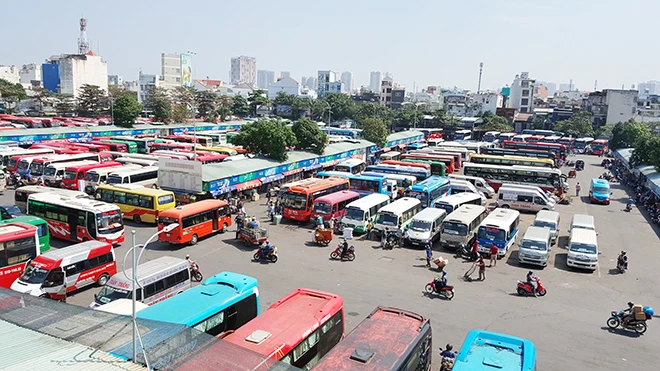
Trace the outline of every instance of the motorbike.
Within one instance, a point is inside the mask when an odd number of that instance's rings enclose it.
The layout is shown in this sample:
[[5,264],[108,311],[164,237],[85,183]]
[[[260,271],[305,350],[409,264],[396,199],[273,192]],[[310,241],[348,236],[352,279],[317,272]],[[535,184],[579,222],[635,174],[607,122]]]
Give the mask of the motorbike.
[[266,256],[265,257],[262,251],[263,249],[261,246],[255,254],[254,254],[253,258],[255,261],[259,261],[263,259],[271,261],[272,263],[276,263],[278,261],[277,248],[278,247],[273,247],[271,252]]
[[633,205],[632,203],[628,203],[625,208],[624,211],[628,212],[632,211],[632,207]]
[[625,269],[626,271],[628,268],[628,263],[627,256],[625,255],[621,255],[621,253],[617,259],[617,263],[616,267],[621,274],[625,273]]
[[473,253],[470,248],[466,245],[467,246],[460,247],[456,252],[455,258],[462,258],[469,261],[476,261],[477,259],[477,254]]
[[19,188],[25,186],[32,185],[36,185],[45,186],[45,184],[42,178],[38,177],[39,178],[32,178],[28,180],[29,179],[20,178],[16,183],[16,184],[15,188]]
[[575,166],[575,161],[572,161],[570,160],[566,162],[565,165],[569,167],[571,167]]
[[336,259],[342,260],[346,259],[349,261],[353,261],[355,258],[355,250],[353,246],[350,246],[346,252],[342,255],[342,253],[343,245],[341,244],[330,254],[330,258],[333,260],[338,260]]
[[343,235],[344,229],[344,225],[341,221],[335,220],[334,223],[334,233],[339,235]]
[[[518,295],[522,296],[526,295],[533,295],[534,291],[532,286],[526,282],[518,281],[517,286],[517,291]],[[545,296],[547,293],[547,289],[543,285],[540,279],[537,276],[536,281],[537,291],[536,291],[539,296]]]
[[[625,316],[625,312],[622,310],[618,312],[611,310],[611,317],[607,321],[607,326],[612,329],[615,329],[620,326],[624,329],[633,330],[638,333],[642,334],[646,332],[647,328],[646,320],[639,320],[631,319],[626,323],[624,323],[623,318]],[[652,319],[652,315],[645,314],[647,320]]]
[[197,263],[195,262],[191,262],[189,270],[190,270],[190,275],[193,281],[197,282],[201,282],[203,280],[203,276]]
[[437,276],[434,280],[426,284],[425,289],[428,294],[436,293],[450,300],[454,297],[455,293],[454,288],[454,286],[450,285],[448,285],[441,287],[439,292],[436,288],[436,284],[438,280]]
[[381,242],[381,247],[384,249],[392,249],[397,246],[398,246],[399,241],[394,232],[383,232],[385,233],[385,237]]
[[446,356],[442,356],[445,351],[444,349],[440,348],[440,354],[442,358],[441,360],[441,364],[440,371],[451,371],[453,368],[455,362],[455,352],[451,352],[454,356],[454,357]]

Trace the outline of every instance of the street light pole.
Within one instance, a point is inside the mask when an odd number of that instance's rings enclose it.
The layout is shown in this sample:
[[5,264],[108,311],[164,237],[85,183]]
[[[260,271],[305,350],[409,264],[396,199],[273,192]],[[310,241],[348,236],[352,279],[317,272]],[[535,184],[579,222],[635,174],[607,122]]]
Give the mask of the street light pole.
[[111,110],[111,119],[113,126],[114,124],[114,109],[113,107],[114,103],[114,99],[112,98],[110,98]]
[[328,124],[330,127],[331,123],[331,107],[327,101],[324,101],[325,103],[328,107]]

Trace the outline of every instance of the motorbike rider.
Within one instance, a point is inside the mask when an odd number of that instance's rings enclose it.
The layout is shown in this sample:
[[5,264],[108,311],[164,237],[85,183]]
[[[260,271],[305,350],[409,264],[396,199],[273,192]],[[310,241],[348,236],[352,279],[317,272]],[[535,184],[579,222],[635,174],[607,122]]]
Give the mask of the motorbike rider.
[[262,257],[266,258],[267,257],[274,251],[273,247],[270,243],[268,239],[267,239],[263,248],[262,249]]
[[442,288],[447,286],[447,277],[446,279],[447,272],[443,270],[438,276],[435,281],[435,288],[437,292],[440,292]]
[[631,198],[629,198],[626,205],[626,210],[629,211],[631,210],[633,205],[634,205],[635,201]]
[[256,218],[253,217],[251,221],[249,223],[248,221],[247,227],[251,229],[255,229],[259,228],[259,224],[257,223]]
[[621,251],[617,259],[617,266],[623,266],[624,269],[628,269],[628,260],[625,249],[624,251]]
[[633,307],[634,307],[634,303],[632,302],[628,302],[627,305],[628,305],[628,309],[623,310],[622,322],[624,326],[626,326],[634,316]]
[[345,238],[342,245],[341,254],[342,259],[346,254],[348,252],[349,246],[349,245],[346,239]]
[[537,296],[537,291],[536,280],[537,278],[532,270],[530,270],[527,275],[526,278],[526,283],[532,287],[534,296]]
[[440,354],[443,359],[446,358],[448,358],[452,360],[456,357],[455,353],[453,351],[453,347],[451,344],[447,344],[446,347]]

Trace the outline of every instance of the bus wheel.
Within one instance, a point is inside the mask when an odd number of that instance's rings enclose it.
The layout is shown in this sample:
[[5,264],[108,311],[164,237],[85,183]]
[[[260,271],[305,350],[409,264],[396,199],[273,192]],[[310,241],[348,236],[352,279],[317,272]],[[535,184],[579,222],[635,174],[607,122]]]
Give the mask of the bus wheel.
[[104,273],[98,278],[97,282],[98,286],[104,286],[107,282],[109,278],[108,274]]
[[192,234],[194,235],[192,236],[190,241],[190,245],[194,245],[197,244],[198,240],[198,236],[196,234]]
[[507,204],[503,204],[501,207],[505,209],[509,209],[510,207],[511,206]]
[[221,228],[221,233],[225,233],[227,231],[228,225],[225,223],[224,222],[222,229]]
[[135,223],[140,224],[141,222],[141,218],[140,216],[136,214],[137,215],[134,215],[133,219]]

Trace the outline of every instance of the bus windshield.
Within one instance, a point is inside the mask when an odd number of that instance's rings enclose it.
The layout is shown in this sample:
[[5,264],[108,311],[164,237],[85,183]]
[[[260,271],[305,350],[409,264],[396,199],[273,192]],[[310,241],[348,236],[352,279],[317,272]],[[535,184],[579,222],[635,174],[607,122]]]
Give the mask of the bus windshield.
[[398,219],[399,219],[397,215],[388,213],[380,213],[378,219],[378,223],[380,223],[384,225],[388,225],[395,226],[398,224]]
[[38,162],[32,162],[29,166],[30,173],[34,175],[41,175],[43,172],[43,164]]
[[451,214],[454,210],[454,208],[452,205],[444,203],[438,202],[435,204],[435,208],[438,208],[446,211],[447,215]]
[[478,239],[487,239],[493,241],[504,241],[506,236],[506,232],[498,228],[480,226],[478,232]]
[[101,214],[97,214],[97,226],[99,234],[109,234],[117,232],[123,229],[123,225],[122,216],[119,211],[113,211],[107,212]]
[[287,192],[282,197],[282,205],[287,208],[301,210],[305,209],[307,200],[306,195],[302,194]]
[[20,277],[20,280],[26,283],[36,284],[39,283],[44,283],[45,279],[49,272],[49,270],[43,269],[32,265],[28,265],[23,273]]
[[409,197],[416,198],[420,200],[423,208],[427,206],[427,201],[428,197],[426,193],[422,192],[407,191],[405,196]]
[[523,248],[542,251],[546,251],[547,247],[545,243],[541,241],[525,240],[522,241],[522,245],[521,247]]
[[121,176],[111,175],[113,176],[108,176],[107,181],[108,184],[121,184],[122,182],[122,178]]
[[336,165],[334,168],[335,171],[346,172],[350,172],[351,170],[351,166],[347,165]]
[[467,226],[465,224],[461,223],[448,221],[444,221],[442,225],[442,233],[450,234],[453,235],[466,236],[468,232]]
[[123,299],[128,298],[131,293],[130,291],[113,287],[106,285],[100,291],[96,298],[99,303],[106,304],[118,299]]
[[98,173],[92,172],[88,172],[86,175],[85,180],[87,181],[94,182],[98,182],[98,181],[100,177]]
[[428,221],[418,220],[413,220],[410,226],[411,230],[423,232],[431,230],[432,223]]
[[54,176],[56,174],[57,170],[55,167],[49,166],[48,168],[47,166],[44,172],[44,175],[47,176]]
[[65,172],[64,179],[69,180],[73,180],[76,178],[77,172],[74,170],[66,170]]
[[332,205],[327,203],[315,203],[314,206],[314,211],[318,213],[325,214],[329,214],[331,213]]
[[25,160],[21,160],[19,163],[18,168],[22,170],[26,170],[30,166],[30,162],[29,162]]
[[594,193],[602,194],[606,194],[610,192],[609,187],[603,186],[596,186],[592,188]]
[[345,218],[353,220],[363,220],[364,218],[364,211],[360,209],[351,207],[347,208],[347,212],[346,213]]

